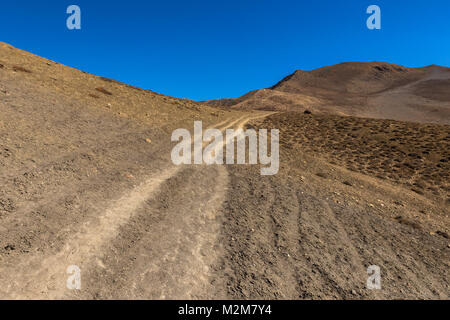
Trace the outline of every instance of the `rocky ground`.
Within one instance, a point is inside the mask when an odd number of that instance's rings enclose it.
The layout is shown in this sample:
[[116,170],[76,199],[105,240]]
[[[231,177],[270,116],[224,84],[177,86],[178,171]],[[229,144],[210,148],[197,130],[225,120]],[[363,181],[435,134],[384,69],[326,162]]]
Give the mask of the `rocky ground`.
[[[6,44],[0,44],[0,237],[0,299],[168,299],[172,298],[364,299],[448,299],[450,250],[448,164],[449,126],[297,113],[267,113],[224,109],[165,96],[78,71],[16,49]],[[193,120],[203,120],[204,126],[222,129],[244,127],[280,129],[280,172],[274,176],[260,176],[260,165],[194,165],[174,166],[170,160],[171,132],[176,128],[193,129]],[[381,269],[382,290],[367,290],[367,267],[377,264]],[[81,271],[81,290],[67,290],[67,267],[77,265]]]

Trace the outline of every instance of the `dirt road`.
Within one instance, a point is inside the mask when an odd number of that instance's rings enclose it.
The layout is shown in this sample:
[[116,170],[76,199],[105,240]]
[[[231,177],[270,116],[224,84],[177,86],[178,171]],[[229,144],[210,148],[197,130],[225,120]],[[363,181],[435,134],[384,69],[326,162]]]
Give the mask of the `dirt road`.
[[[378,125],[369,119],[307,116],[287,113],[267,117],[264,123],[258,117],[268,114],[214,108],[190,101],[165,96],[71,69],[0,43],[0,292],[0,299],[172,299],[176,298],[311,299],[372,299],[377,298],[448,299],[450,290],[450,228],[447,169],[448,126],[433,127],[388,123]],[[205,125],[222,129],[243,127],[248,121],[253,128],[280,129],[280,170],[276,176],[261,176],[259,165],[172,166],[170,135],[175,128],[192,128],[194,120],[202,120]],[[381,290],[367,290],[368,267],[374,265],[381,268]],[[68,267],[76,265],[81,271],[81,290],[67,290]],[[401,178],[404,172],[415,172],[412,177]]]
[[[49,190],[31,207],[23,206],[21,215],[3,220],[3,239],[14,240],[13,235],[33,234],[27,240],[30,246],[13,247],[1,255],[0,280],[0,299],[154,299],[283,298],[287,299],[430,298],[448,299],[449,289],[449,255],[448,240],[429,231],[444,230],[449,216],[436,217],[443,214],[435,204],[404,189],[329,164],[304,154],[291,156],[286,152],[282,157],[280,172],[275,176],[262,177],[257,166],[240,165],[224,166],[171,166],[167,156],[151,159],[152,167],[143,166],[126,175],[130,183],[111,181],[112,185],[104,184],[105,175],[97,177],[103,183],[88,181],[69,199],[67,190]],[[419,207],[430,214],[429,218],[420,229],[397,223],[395,216],[410,217]],[[366,289],[367,267],[376,264],[382,269],[383,290]],[[228,119],[212,126],[221,129],[242,127],[250,121],[257,126],[261,114]],[[81,290],[67,290],[68,266],[77,265],[81,271]],[[118,145],[119,150],[130,147]],[[170,149],[161,149],[167,155]],[[53,210],[57,215],[47,214]]]
[[[62,298],[151,298],[155,299],[174,298],[217,298],[217,288],[210,282],[211,276],[210,266],[214,264],[220,251],[216,250],[218,234],[221,226],[218,215],[226,196],[228,185],[228,175],[225,166],[171,166],[147,177],[145,181],[114,199],[100,201],[92,217],[73,226],[68,226],[66,231],[69,235],[57,252],[37,252],[31,255],[20,256],[2,265],[0,297],[17,299]],[[73,264],[81,269],[82,291],[67,290],[66,281],[69,276],[66,271]],[[252,118],[243,117],[222,122],[213,127],[223,130],[227,128],[241,128]]]

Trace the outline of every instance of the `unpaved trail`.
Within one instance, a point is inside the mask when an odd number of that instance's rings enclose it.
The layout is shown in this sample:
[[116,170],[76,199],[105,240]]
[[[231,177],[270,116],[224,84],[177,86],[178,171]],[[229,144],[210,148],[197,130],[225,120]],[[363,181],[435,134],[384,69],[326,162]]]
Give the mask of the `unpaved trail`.
[[[314,115],[288,113],[268,118],[261,124],[258,119],[271,113],[214,108],[188,100],[169,97],[76,70],[0,43],[0,299],[168,299],[172,298],[279,299],[448,299],[450,291],[449,197],[437,201],[397,179],[416,165],[428,187],[438,196],[447,190],[448,127],[396,125],[391,129],[367,119],[326,116],[317,123],[312,99],[308,105]],[[261,176],[259,166],[235,165],[211,165],[171,166],[169,133],[178,128],[192,128],[193,120],[200,120],[222,130],[242,127],[251,119],[253,128],[280,129],[280,170],[276,176]],[[326,102],[323,111],[427,122],[448,122],[448,71],[434,66],[435,71],[422,81],[367,95],[346,96],[342,91],[339,73],[330,77],[319,74],[318,83],[328,82],[336,105]],[[290,99],[271,99],[271,90],[263,90],[264,94],[248,106],[267,110],[275,103],[285,111],[291,103],[303,109],[304,95],[282,95]],[[382,290],[376,291],[366,289],[366,267],[377,264],[381,269]],[[81,268],[81,291],[66,289],[67,268],[73,264]],[[343,91],[369,90],[367,79],[361,78]],[[397,153],[387,147],[389,136],[411,151]],[[388,70],[376,63],[362,68],[363,73]],[[344,161],[330,162],[330,152],[335,159],[350,154]],[[416,148],[422,151],[423,163],[418,161]],[[319,147],[317,151],[305,149],[309,143]],[[351,162],[352,172],[346,169],[346,160]],[[359,173],[353,165],[363,165]],[[346,66],[341,75],[347,78]],[[371,113],[364,113],[367,105]]]
[[[216,216],[225,198],[228,182],[227,169],[223,166],[171,166],[151,176],[135,188],[126,192],[117,199],[109,202],[106,208],[99,207],[95,219],[89,219],[72,231],[61,250],[53,254],[38,253],[15,261],[9,266],[2,265],[0,297],[4,298],[21,299],[96,297],[100,295],[106,298],[210,298],[218,293],[210,284],[209,279],[210,273],[209,268],[218,254],[213,250],[220,225]],[[138,228],[149,228],[140,241],[141,247],[128,248],[122,252],[113,252],[124,243],[123,238],[132,235],[138,235],[139,231],[132,228],[122,234],[129,226],[133,218],[148,222]],[[82,292],[70,292],[66,286],[66,281],[69,276],[66,271],[71,264],[80,267],[82,280]],[[223,131],[227,128],[241,128],[252,118],[243,116],[236,119],[227,120],[213,126]],[[117,273],[110,274],[111,270],[128,267],[130,271],[123,278],[122,290],[118,289]],[[130,251],[138,254],[132,267],[127,263]],[[103,277],[111,281],[99,281],[98,269],[107,273]],[[160,191],[170,185],[170,190]]]
[[[66,290],[65,279],[67,279],[66,270],[71,265],[81,266],[82,262],[91,259],[101,253],[102,246],[117,234],[119,227],[128,221],[133,213],[159,186],[162,182],[168,179],[176,173],[179,168],[173,167],[150,179],[137,188],[132,190],[118,199],[113,201],[110,207],[105,209],[96,221],[88,221],[78,230],[73,230],[74,234],[65,244],[63,250],[52,256],[48,257],[37,256],[26,260],[23,264],[14,266],[14,278],[9,280],[8,290],[13,292],[5,294],[10,298],[39,298],[42,293],[49,292],[48,298],[61,298]],[[18,289],[21,293],[16,293]]]

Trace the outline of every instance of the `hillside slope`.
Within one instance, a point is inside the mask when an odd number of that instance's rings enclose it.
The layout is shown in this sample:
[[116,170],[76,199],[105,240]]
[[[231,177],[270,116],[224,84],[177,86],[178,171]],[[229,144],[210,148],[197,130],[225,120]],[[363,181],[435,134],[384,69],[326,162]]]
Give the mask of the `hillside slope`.
[[[2,102],[14,100],[19,94],[30,100],[34,99],[32,87],[37,86],[43,97],[47,94],[54,95],[53,99],[63,99],[73,101],[66,104],[66,108],[70,109],[76,104],[81,105],[89,110],[93,110],[124,119],[134,120],[140,123],[162,128],[168,130],[179,127],[180,123],[187,119],[202,119],[206,122],[210,121],[214,122],[221,116],[228,114],[230,112],[209,107],[187,99],[178,99],[121,83],[115,80],[93,75],[40,57],[28,52],[15,48],[8,44],[0,42],[0,74],[2,78],[0,96]],[[55,100],[48,100],[46,104],[55,105]]]
[[[450,290],[449,150],[450,126],[287,112],[241,111],[211,107],[191,101],[176,99],[69,68],[0,43],[0,299],[381,299],[448,299]],[[221,130],[249,127],[280,130],[280,170],[276,176],[261,176],[260,165],[174,165],[171,160],[171,133],[174,128],[192,129],[194,120],[203,120],[204,124]],[[382,290],[369,290],[366,286],[368,277],[367,268],[373,264],[381,268]],[[80,268],[81,290],[72,290],[67,287],[72,265]]]
[[393,64],[378,62],[369,63],[346,63],[322,68],[311,71],[297,71],[272,87],[251,92],[239,98],[214,100],[205,102],[215,106],[230,107],[234,109],[274,110],[279,111],[303,111],[307,109],[317,114],[329,114],[419,122],[423,123],[428,122],[446,124],[450,124],[450,68],[435,66],[430,66],[422,68],[408,68]]

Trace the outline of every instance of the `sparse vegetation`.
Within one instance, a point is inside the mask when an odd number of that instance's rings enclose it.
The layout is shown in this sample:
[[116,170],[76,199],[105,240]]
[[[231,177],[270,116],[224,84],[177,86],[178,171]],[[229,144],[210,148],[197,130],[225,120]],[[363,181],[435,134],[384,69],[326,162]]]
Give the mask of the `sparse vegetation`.
[[99,92],[100,92],[106,95],[112,95],[112,93],[101,87],[99,87],[94,90],[97,90]]
[[300,150],[314,154],[338,165],[343,166],[350,170],[404,185],[409,189],[421,195],[431,194],[443,200],[449,198],[450,162],[450,125],[420,124],[387,120],[367,119],[337,116],[307,115],[299,113],[276,114],[266,120],[265,127],[280,128],[280,144],[287,150]]
[[422,229],[420,225],[417,222],[411,221],[401,216],[399,216],[394,219],[399,223],[405,225],[417,230],[421,230]]
[[145,91],[144,89],[130,85],[122,83],[122,82],[109,78],[105,77],[98,77],[103,81],[108,83],[112,83],[129,88],[139,91]]
[[13,67],[13,71],[18,72],[31,73],[33,72],[21,66],[16,65],[14,66]]
[[321,172],[317,173],[316,172],[316,176],[326,179],[327,177],[327,175],[325,173]]
[[112,79],[104,77],[100,77],[101,80],[106,82],[110,83],[123,84],[118,81],[113,79]]

